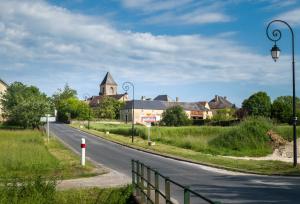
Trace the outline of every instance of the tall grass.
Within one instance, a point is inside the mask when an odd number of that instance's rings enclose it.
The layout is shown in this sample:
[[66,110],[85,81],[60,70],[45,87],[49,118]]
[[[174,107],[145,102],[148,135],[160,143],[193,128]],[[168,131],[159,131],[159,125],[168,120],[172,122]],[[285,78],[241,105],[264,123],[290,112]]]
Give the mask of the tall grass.
[[63,191],[56,191],[56,187],[57,181],[55,178],[48,179],[39,176],[28,179],[22,179],[6,180],[0,188],[0,204],[20,204],[18,203],[27,204],[67,204],[71,203],[76,204],[93,204],[97,203],[102,204],[127,204],[133,203],[132,190],[131,186],[119,188],[99,189],[100,188],[84,189],[74,189]]
[[[250,117],[237,126],[228,127],[212,126],[196,126],[174,127],[161,127],[157,126],[151,127],[151,140],[171,145],[182,148],[189,149],[200,152],[222,155],[245,156],[263,156],[272,153],[272,147],[270,139],[267,135],[266,132],[274,127],[271,121],[267,119],[259,117]],[[123,135],[127,136],[131,136],[131,125],[119,124],[101,124],[97,123],[91,125],[91,128],[103,132],[109,131],[110,133]],[[146,127],[137,125],[135,131],[135,135],[140,137],[146,140],[148,136],[148,132]]]
[[[282,137],[288,141],[290,141],[290,143],[293,139],[293,127],[290,125],[280,125],[275,127],[274,126],[274,131],[280,135]],[[297,136],[299,139],[300,135],[300,128],[298,125],[297,130]]]
[[248,156],[263,156],[272,153],[271,139],[266,134],[268,130],[272,129],[273,126],[271,121],[267,119],[259,117],[253,118],[255,117],[250,117],[241,123],[240,125],[233,128],[229,131],[223,133],[218,137],[209,142],[210,147],[210,151],[215,154],[228,155],[243,156],[247,155]]
[[29,179],[19,179],[9,180],[3,181],[4,185],[0,187],[0,203],[3,204],[20,204],[18,203],[27,204],[50,204],[55,202],[56,179],[47,179],[37,176]]
[[58,176],[62,178],[73,178],[85,176],[94,176],[103,172],[94,172],[95,168],[89,161],[85,167],[80,166],[80,160],[78,156],[70,150],[65,147],[54,138],[51,138],[49,143],[47,142],[45,137],[42,132],[31,130],[6,130],[0,129],[0,179],[19,177],[31,177],[36,175],[51,176]]
[[24,176],[29,174],[32,175],[36,175],[43,174],[49,170],[58,169],[59,165],[59,161],[53,156],[48,152],[47,148],[44,144],[43,138],[40,132],[36,131],[26,130],[0,130],[0,176],[5,177]]
[[[232,127],[203,126],[195,126],[173,127],[165,127],[155,126],[151,128],[150,136],[151,134],[151,140],[163,143],[172,145],[183,148],[190,149],[197,151],[205,151],[208,147],[207,145],[209,141],[213,139],[222,133],[229,131]],[[131,136],[132,132],[131,125],[119,124],[108,124],[92,123],[91,128],[101,132],[109,131],[110,133],[123,135],[127,136]],[[140,137],[144,139],[148,139],[148,132],[147,128],[143,126],[137,125],[135,128],[135,135]]]

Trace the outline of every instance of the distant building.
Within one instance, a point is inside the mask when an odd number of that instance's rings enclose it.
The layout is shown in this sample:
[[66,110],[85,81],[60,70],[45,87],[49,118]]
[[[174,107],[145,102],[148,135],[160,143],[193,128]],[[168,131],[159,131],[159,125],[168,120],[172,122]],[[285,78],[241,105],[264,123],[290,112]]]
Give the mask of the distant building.
[[[4,82],[4,81],[0,79],[0,100],[3,93],[5,93],[6,89],[7,91],[8,84]],[[1,123],[4,119],[2,115],[3,114],[1,100],[0,103],[0,121]]]
[[[134,113],[135,123],[143,123],[146,121],[159,122],[162,118],[162,113],[167,109],[174,106],[178,105],[182,107],[185,111],[188,117],[195,120],[200,119],[206,119],[212,117],[212,113],[209,108],[204,106],[199,103],[185,102],[175,102],[171,100],[171,98],[166,95],[160,95],[153,100],[134,100]],[[132,121],[132,105],[133,101],[127,101],[125,107],[121,110],[120,114],[121,120],[126,121],[124,122]]]
[[214,98],[208,103],[210,108],[213,112],[213,114],[215,114],[217,110],[231,108],[229,109],[233,108],[236,108],[235,104],[231,103],[227,98],[226,96],[222,97],[222,96],[215,95],[215,98]]
[[99,104],[103,97],[110,97],[115,98],[115,99],[120,101],[124,101],[124,102],[128,100],[128,94],[126,93],[122,94],[118,94],[118,85],[114,80],[112,76],[108,71],[99,86],[100,89],[99,94],[98,96],[92,96],[91,98],[87,99],[87,101],[91,107],[95,107]]

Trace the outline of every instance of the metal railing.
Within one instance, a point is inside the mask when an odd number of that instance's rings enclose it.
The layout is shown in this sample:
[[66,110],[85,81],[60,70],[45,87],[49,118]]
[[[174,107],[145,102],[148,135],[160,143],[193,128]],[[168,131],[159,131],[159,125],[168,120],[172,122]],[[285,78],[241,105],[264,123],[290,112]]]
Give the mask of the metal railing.
[[[203,202],[212,204],[216,204],[220,202],[215,202],[192,190],[188,186],[184,186],[159,173],[158,171],[142,163],[137,160],[131,160],[132,170],[132,182],[134,193],[139,200],[143,203],[147,203],[157,204],[162,203],[173,204],[177,203],[171,197],[171,184],[183,190],[183,204],[191,204],[191,197],[199,199]],[[159,182],[163,179],[163,185]],[[164,186],[164,188],[161,187]]]

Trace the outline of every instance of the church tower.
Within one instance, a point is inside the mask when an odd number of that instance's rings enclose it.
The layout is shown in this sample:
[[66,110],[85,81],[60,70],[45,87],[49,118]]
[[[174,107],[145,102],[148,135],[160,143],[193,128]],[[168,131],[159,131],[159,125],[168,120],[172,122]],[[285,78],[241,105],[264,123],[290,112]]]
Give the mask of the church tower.
[[114,80],[109,72],[107,72],[103,80],[100,85],[100,90],[99,95],[107,96],[108,95],[117,95],[117,89],[118,85],[117,84]]

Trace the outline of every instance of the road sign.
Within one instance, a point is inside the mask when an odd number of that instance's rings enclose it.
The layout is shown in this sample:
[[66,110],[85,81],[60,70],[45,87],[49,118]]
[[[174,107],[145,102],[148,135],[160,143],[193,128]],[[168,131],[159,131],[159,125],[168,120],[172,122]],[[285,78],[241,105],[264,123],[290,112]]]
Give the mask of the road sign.
[[141,120],[146,123],[156,122],[157,121],[157,117],[155,116],[143,116],[142,115]]
[[[48,117],[48,121],[51,122],[55,122],[56,121],[56,117]],[[47,117],[41,117],[40,120],[42,122],[47,122]]]

